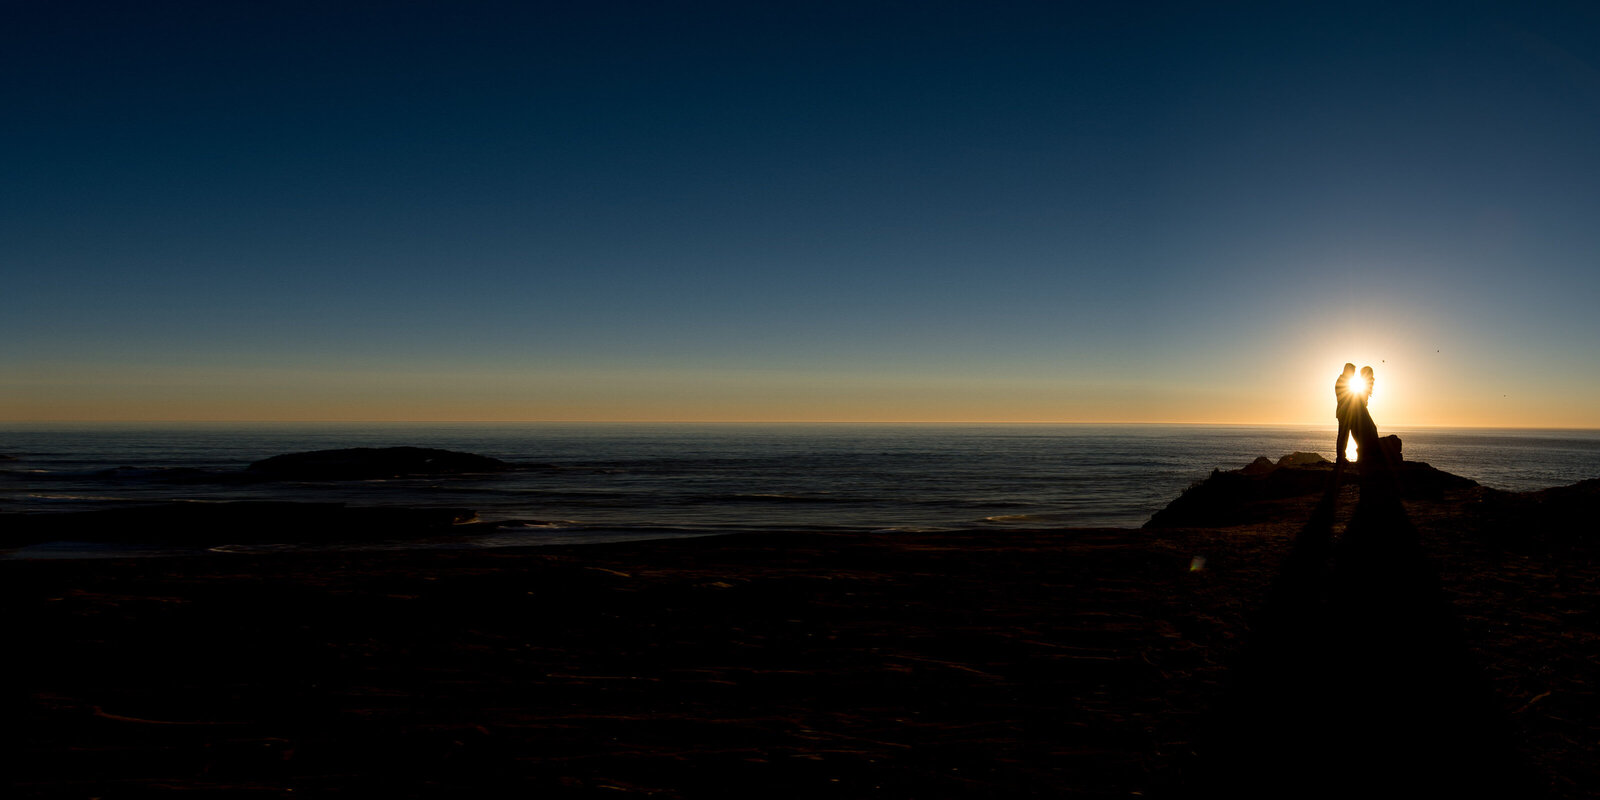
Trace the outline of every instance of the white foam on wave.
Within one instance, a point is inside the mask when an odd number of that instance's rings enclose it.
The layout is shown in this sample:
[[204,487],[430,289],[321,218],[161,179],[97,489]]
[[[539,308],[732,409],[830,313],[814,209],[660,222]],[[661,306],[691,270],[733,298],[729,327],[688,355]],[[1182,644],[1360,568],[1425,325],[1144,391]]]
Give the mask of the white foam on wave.
[[1004,523],[1031,522],[1036,521],[1044,518],[1043,515],[1027,514],[1013,514],[1011,515],[998,515],[985,517],[985,521],[989,522]]
[[303,545],[283,544],[225,544],[207,548],[207,552],[222,553],[251,553],[292,551],[310,549]]

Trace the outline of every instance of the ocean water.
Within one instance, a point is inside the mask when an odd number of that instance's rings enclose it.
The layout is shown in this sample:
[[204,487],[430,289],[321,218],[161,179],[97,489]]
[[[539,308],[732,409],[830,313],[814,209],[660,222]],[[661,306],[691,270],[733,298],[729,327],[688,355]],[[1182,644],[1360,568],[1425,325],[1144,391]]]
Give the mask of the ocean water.
[[[472,539],[475,546],[576,542],[758,531],[906,531],[1106,526],[1136,527],[1214,468],[1234,469],[1256,458],[1306,450],[1332,457],[1332,427],[1152,425],[580,424],[61,424],[0,426],[0,471],[0,511],[66,512],[154,501],[288,500],[373,505],[465,507],[504,526]],[[1405,456],[1498,488],[1529,491],[1600,476],[1600,431],[1447,429],[1392,430],[1404,439]],[[362,481],[237,482],[218,479],[274,454],[320,449],[398,445],[436,447],[472,452],[542,468],[505,474]],[[63,553],[106,549],[59,545]],[[49,555],[48,546],[24,555]]]

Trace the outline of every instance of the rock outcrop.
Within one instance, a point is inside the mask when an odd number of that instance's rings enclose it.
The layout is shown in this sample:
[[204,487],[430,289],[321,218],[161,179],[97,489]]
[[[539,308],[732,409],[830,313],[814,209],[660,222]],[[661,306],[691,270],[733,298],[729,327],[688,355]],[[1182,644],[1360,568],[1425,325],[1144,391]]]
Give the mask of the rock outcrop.
[[1317,454],[1293,453],[1274,462],[1262,456],[1241,469],[1225,471],[1215,470],[1203,481],[1192,486],[1151,518],[1145,527],[1206,527],[1243,524],[1271,512],[1260,505],[1264,502],[1304,496],[1322,491],[1332,476],[1335,465]]
[[[1165,508],[1154,515],[1145,526],[1154,528],[1227,526],[1256,522],[1278,513],[1271,502],[1303,497],[1325,491],[1333,477],[1336,466],[1318,453],[1295,452],[1274,461],[1262,456],[1238,470],[1216,470],[1205,480],[1192,486]],[[1379,440],[1398,479],[1402,498],[1437,497],[1446,490],[1476,487],[1475,481],[1438,470],[1423,462],[1402,461],[1400,438],[1392,435]],[[1353,482],[1353,474],[1360,469],[1360,461],[1348,468],[1346,480]]]
[[1277,467],[1315,467],[1331,463],[1318,453],[1296,451],[1279,459],[1276,463]]
[[431,448],[407,447],[386,447],[324,450],[280,455],[252,463],[246,470],[252,475],[276,479],[305,480],[357,480],[436,475],[503,472],[516,469],[515,465],[493,458],[469,453]]
[[1574,547],[1592,547],[1600,515],[1600,479],[1589,479],[1572,485],[1522,493],[1485,490],[1478,498],[1475,510],[1481,521],[1481,529],[1493,542],[1516,549],[1527,547],[1562,550]]

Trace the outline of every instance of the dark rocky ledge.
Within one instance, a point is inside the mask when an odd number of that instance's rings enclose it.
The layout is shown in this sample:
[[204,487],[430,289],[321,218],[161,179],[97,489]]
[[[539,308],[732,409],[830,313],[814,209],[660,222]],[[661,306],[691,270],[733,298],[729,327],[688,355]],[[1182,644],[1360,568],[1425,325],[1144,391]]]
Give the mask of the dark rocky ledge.
[[[1192,486],[1145,524],[1145,528],[1199,527],[1229,526],[1259,522],[1277,515],[1281,510],[1272,502],[1303,498],[1322,492],[1333,477],[1336,464],[1315,453],[1295,452],[1274,461],[1262,456],[1238,470],[1214,470],[1208,478]],[[1399,437],[1389,436],[1382,442],[1394,466],[1405,499],[1439,498],[1446,490],[1469,489],[1479,485],[1473,480],[1439,470],[1424,462],[1402,460]],[[1358,461],[1347,469],[1346,482],[1353,483],[1361,467]]]

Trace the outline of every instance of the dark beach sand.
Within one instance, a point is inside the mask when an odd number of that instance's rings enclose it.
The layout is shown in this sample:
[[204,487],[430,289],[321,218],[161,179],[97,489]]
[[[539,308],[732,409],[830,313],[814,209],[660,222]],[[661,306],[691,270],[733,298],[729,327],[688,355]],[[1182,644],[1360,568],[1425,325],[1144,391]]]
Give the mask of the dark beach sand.
[[[217,555],[190,558],[0,562],[13,678],[4,712],[14,796],[126,796],[177,789],[244,794],[456,794],[505,786],[550,795],[949,797],[1196,795],[1228,785],[1256,757],[1240,720],[1259,720],[1268,690],[1302,711],[1316,691],[1281,675],[1308,651],[1273,646],[1272,627],[1305,622],[1277,589],[1318,499],[1312,495],[1255,502],[1246,522],[1203,528],[861,536],[748,536],[520,550]],[[1405,503],[1454,639],[1427,652],[1462,664],[1463,686],[1485,688],[1468,715],[1500,734],[1489,746],[1512,780],[1570,798],[1600,784],[1594,749],[1600,728],[1592,681],[1599,663],[1595,552],[1571,537],[1522,538],[1514,548],[1484,530],[1480,488]],[[1365,673],[1351,685],[1404,699],[1409,691],[1385,662],[1395,632],[1368,641],[1346,629],[1341,648],[1371,647],[1337,667]],[[1292,776],[1263,769],[1284,796],[1315,794],[1320,754],[1303,755]],[[1350,530],[1355,487],[1346,487],[1327,531],[1341,544]],[[1381,718],[1328,722],[1343,736],[1388,725]],[[1279,679],[1245,681],[1265,664],[1279,664]],[[1327,769],[1361,772],[1361,764],[1326,763]],[[1391,712],[1416,723],[1416,709]]]

